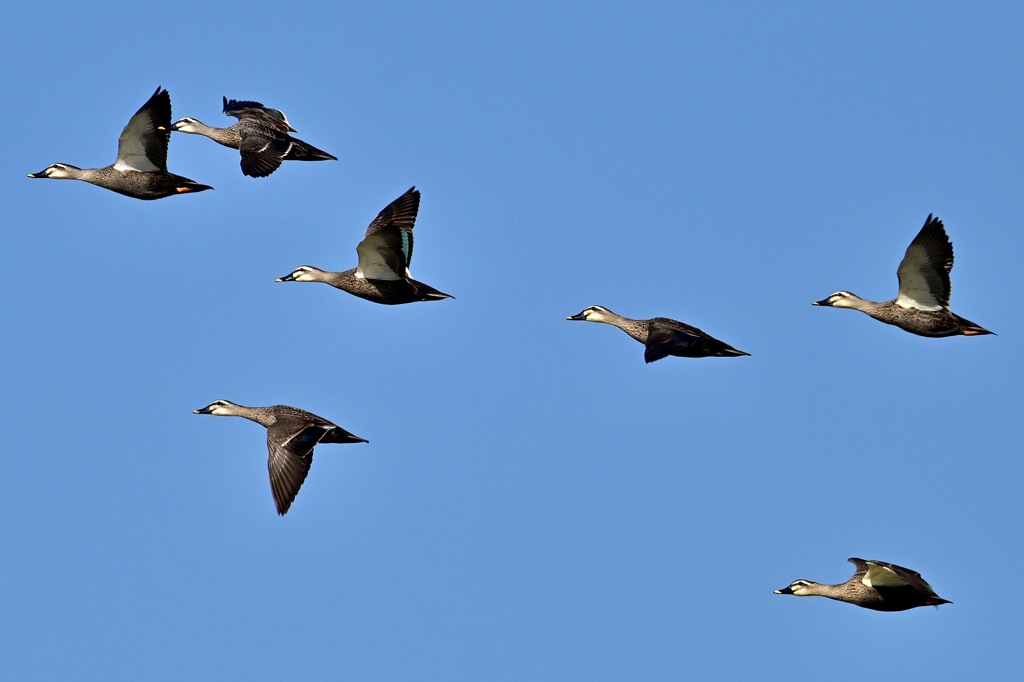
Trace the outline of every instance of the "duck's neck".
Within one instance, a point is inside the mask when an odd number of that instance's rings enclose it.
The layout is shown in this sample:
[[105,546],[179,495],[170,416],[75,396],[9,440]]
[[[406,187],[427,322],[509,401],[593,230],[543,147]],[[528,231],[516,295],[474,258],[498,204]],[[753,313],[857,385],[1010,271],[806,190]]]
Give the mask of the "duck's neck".
[[237,416],[245,418],[267,427],[275,423],[276,419],[272,410],[260,407],[250,407],[238,405],[232,405],[230,412],[224,413],[224,416]]
[[646,343],[648,335],[648,322],[645,320],[638,320],[624,317],[606,309],[596,321],[601,322],[615,326],[619,328],[636,340],[642,343]]
[[850,308],[870,313],[878,308],[882,303],[862,298],[855,295],[851,294],[833,307],[841,307]]
[[241,136],[235,125],[225,128],[220,128],[212,127],[198,121],[196,121],[189,126],[192,129],[180,131],[193,134],[197,134],[205,136],[215,141],[224,146],[231,148],[238,149],[241,140]]
[[82,169],[76,168],[73,170],[69,170],[67,178],[72,179],[80,180],[97,184],[101,184],[104,177],[99,171],[103,169],[88,168]]

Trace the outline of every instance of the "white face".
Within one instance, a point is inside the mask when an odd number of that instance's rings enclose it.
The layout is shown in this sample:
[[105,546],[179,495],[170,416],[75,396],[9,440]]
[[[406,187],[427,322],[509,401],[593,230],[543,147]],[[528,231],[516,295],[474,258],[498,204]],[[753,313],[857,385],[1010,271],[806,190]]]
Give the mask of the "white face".
[[295,281],[304,282],[317,281],[317,275],[320,271],[317,269],[310,266],[300,266],[293,271],[290,276]]
[[605,314],[607,310],[600,306],[590,306],[577,315],[572,318],[579,319],[581,318],[586,321],[600,321],[605,318]]
[[187,133],[196,133],[196,128],[197,120],[190,118],[182,118],[171,126],[172,130]]
[[850,302],[853,296],[850,292],[843,291],[839,291],[830,295],[826,300],[828,305],[835,307],[851,307]]
[[232,416],[234,413],[233,409],[235,405],[229,401],[223,400],[217,400],[201,410],[195,410],[194,413],[201,414],[207,413],[219,416]]
[[796,580],[788,587],[795,596],[808,596],[810,583],[805,580]]
[[49,166],[41,172],[35,175],[35,177],[43,177],[51,179],[66,179],[71,177],[69,169],[70,167],[66,164],[57,163]]

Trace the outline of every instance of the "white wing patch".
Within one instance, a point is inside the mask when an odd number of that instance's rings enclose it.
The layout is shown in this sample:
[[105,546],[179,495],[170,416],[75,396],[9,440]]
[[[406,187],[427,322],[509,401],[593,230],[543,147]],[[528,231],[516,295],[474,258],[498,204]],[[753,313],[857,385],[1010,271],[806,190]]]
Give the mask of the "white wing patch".
[[388,263],[388,256],[391,255],[391,260],[396,260],[395,256],[384,239],[371,235],[358,244],[357,249],[359,260],[355,275],[359,278],[395,281],[404,279],[403,274],[395,271]]
[[147,138],[152,138],[152,142],[159,144],[157,136],[165,133],[157,131],[147,113],[139,111],[127,124],[119,137],[117,158],[113,168],[122,171],[133,170],[146,172],[163,171],[147,156],[146,147]]
[[132,170],[146,172],[156,172],[162,170],[147,157],[140,141],[135,139],[124,140],[119,150],[119,156],[114,165],[115,170],[126,171]]
[[903,277],[903,284],[895,301],[896,304],[903,308],[914,309],[929,311],[936,311],[943,310],[944,308],[926,286],[923,280],[920,281],[921,286],[910,286],[907,281],[913,278]]
[[895,301],[900,307],[930,311],[944,310],[943,306],[929,285],[928,278],[925,274],[925,270],[938,267],[929,260],[926,250],[921,246],[912,244],[900,264],[897,272],[900,284],[899,292]]
[[892,570],[886,567],[873,564],[868,564],[868,569],[861,581],[863,584],[870,587],[904,587],[908,584]]

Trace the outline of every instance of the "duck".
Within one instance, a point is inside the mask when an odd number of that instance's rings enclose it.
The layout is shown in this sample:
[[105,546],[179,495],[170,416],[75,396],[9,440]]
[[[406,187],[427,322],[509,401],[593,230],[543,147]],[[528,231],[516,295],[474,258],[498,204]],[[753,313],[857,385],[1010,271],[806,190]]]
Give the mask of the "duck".
[[275,405],[263,407],[247,407],[224,400],[217,400],[207,406],[193,411],[194,414],[209,414],[217,416],[240,416],[257,423],[267,428],[268,466],[272,493],[278,514],[283,516],[287,513],[310,469],[314,447],[319,443],[368,443],[366,439],[356,436],[326,419],[305,410],[285,405]]
[[[171,127],[172,131],[205,136],[224,146],[238,150],[241,142],[241,121],[225,128],[221,128],[209,126],[194,118],[185,117],[173,123]],[[280,110],[263,106],[260,102],[245,102],[251,108],[260,108],[269,116],[283,122],[283,126],[286,132],[297,132],[290,124],[285,114]],[[224,96],[223,101],[223,110],[227,109],[230,101]],[[237,104],[236,100],[231,100],[232,103]]]
[[296,131],[290,124],[284,113],[254,101],[240,101],[223,97],[223,113],[238,118],[238,122],[226,128],[211,127],[193,118],[182,118],[170,126],[173,131],[206,136],[222,145],[239,150],[241,154],[241,168],[244,175],[257,178],[270,176],[286,160],[311,161],[338,160],[334,156],[288,134]]
[[103,168],[81,168],[65,163],[54,163],[38,173],[28,174],[29,178],[70,179],[84,181],[132,198],[144,200],[153,200],[181,194],[212,190],[211,186],[168,172],[166,162],[170,133],[171,103],[168,91],[158,87],[152,96],[131,118],[120,134],[116,162]]
[[986,335],[994,333],[955,314],[948,308],[951,289],[950,276],[954,261],[953,248],[941,220],[930,213],[923,227],[909,246],[897,270],[899,285],[898,295],[890,301],[878,302],[863,299],[847,291],[838,291],[823,300],[815,301],[811,305],[859,310],[880,321],[924,337],[938,337]]
[[660,317],[642,320],[623,317],[602,306],[595,305],[565,319],[572,321],[585,321],[605,323],[618,327],[634,339],[645,345],[644,359],[648,364],[669,356],[696,358],[705,357],[727,357],[750,356],[747,352],[739,350],[709,335],[697,328],[670,318]]
[[775,594],[802,596],[821,596],[877,611],[902,611],[923,606],[936,606],[953,603],[938,596],[918,572],[886,562],[849,557],[848,561],[854,564],[856,571],[848,580],[839,584],[822,584],[802,579],[795,580],[787,587],[775,590]]
[[368,226],[363,239],[357,246],[358,266],[342,272],[325,271],[309,265],[300,266],[284,277],[277,278],[276,282],[322,282],[361,298],[380,304],[391,305],[448,299],[455,297],[411,278],[409,270],[413,249],[413,230],[420,202],[420,193],[414,186],[384,208]]

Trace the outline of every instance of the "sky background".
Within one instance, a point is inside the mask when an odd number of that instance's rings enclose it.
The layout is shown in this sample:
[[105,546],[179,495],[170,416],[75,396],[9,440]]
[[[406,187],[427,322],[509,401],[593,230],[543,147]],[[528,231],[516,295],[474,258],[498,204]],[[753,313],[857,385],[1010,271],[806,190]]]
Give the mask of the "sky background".
[[[0,666],[8,679],[677,680],[681,679],[900,680],[1012,679],[1022,670],[1021,337],[1022,96],[1024,9],[1019,3],[608,3],[524,2],[338,3],[12,4],[0,29],[7,139],[0,161],[4,207],[2,436],[6,442]],[[91,168],[113,162],[120,129],[159,85],[170,90],[174,115],[226,127],[220,97],[257,100],[286,112],[299,137],[339,157],[339,162],[287,163],[266,180],[242,177],[237,153],[198,136],[173,135],[168,168],[216,190],[145,203],[82,183],[26,179],[55,161]],[[881,301],[896,295],[896,264],[930,212],[941,217],[956,248],[951,308],[999,336],[923,339],[849,311],[810,306],[839,288]],[[412,274],[457,299],[392,307],[372,304],[321,284],[274,283],[302,263],[340,271],[356,265],[355,246],[375,213],[414,184],[423,192]],[[276,515],[268,484],[264,430],[254,423],[191,414],[220,397],[246,405],[290,404],[323,415],[371,443],[318,446],[310,475],[286,518]],[[772,593],[797,578],[840,583],[852,574],[851,555],[917,569],[951,605],[890,614]],[[669,316],[700,327],[752,357],[643,362],[643,347],[612,327],[564,320],[592,303],[631,317]]]

